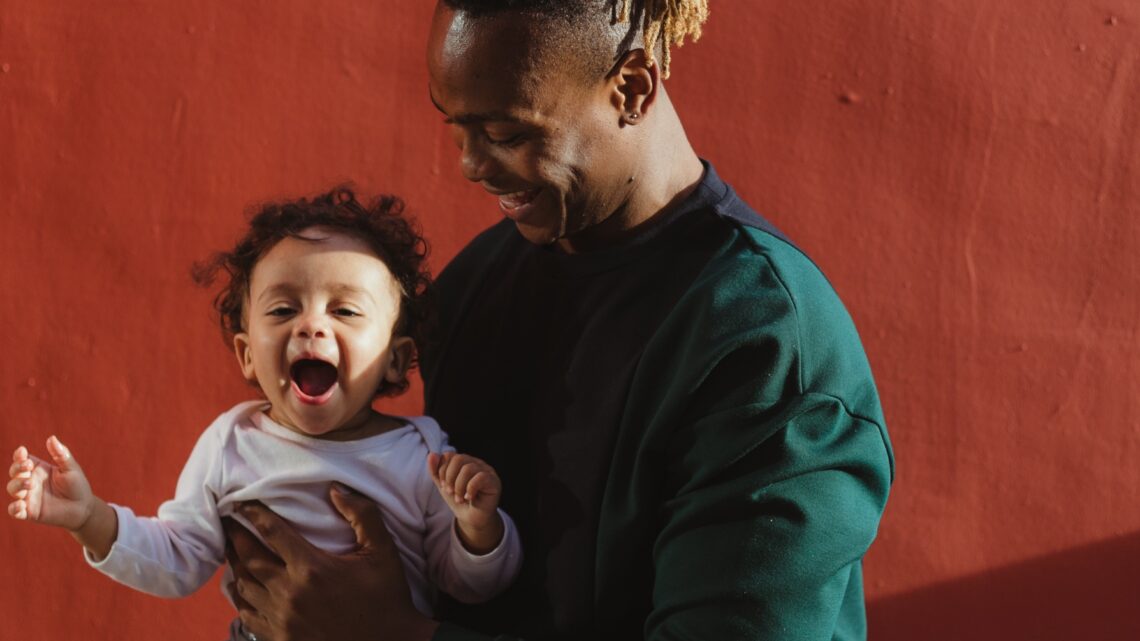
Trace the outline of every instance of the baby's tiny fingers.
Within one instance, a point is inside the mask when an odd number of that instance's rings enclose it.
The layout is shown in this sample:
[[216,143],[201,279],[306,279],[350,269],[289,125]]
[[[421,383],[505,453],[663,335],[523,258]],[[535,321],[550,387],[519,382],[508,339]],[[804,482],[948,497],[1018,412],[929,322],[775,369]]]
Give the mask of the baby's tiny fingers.
[[30,474],[34,467],[33,461],[29,459],[24,460],[12,463],[9,472],[10,477],[14,477],[21,473]]
[[25,520],[27,517],[26,503],[22,500],[12,502],[8,506],[8,511],[9,515],[15,518]]
[[450,488],[455,488],[456,480],[464,466],[464,456],[453,453],[447,453],[445,464],[446,468],[441,471],[441,477],[444,482],[444,486]]
[[486,474],[485,472],[479,471],[470,479],[466,486],[465,498],[469,501],[474,501],[483,488],[484,481]]
[[463,465],[455,481],[454,485],[457,496],[470,500],[474,495],[469,486],[472,479],[481,472],[479,465],[469,462]]
[[468,498],[473,501],[479,494],[498,495],[501,489],[501,484],[496,475],[488,471],[481,471],[473,477],[468,485]]
[[496,490],[500,488],[500,483],[497,476],[492,472],[488,470],[480,470],[471,480],[468,487],[475,487],[481,490]]
[[9,481],[6,488],[9,495],[15,498],[22,499],[26,497],[28,486],[30,482],[29,479],[23,478],[14,478]]
[[46,443],[47,448],[55,464],[64,471],[69,471],[78,467],[68,447],[63,444],[56,436],[52,435],[48,439]]
[[436,470],[437,476],[442,477],[445,473],[448,465],[452,457],[451,453],[447,452],[442,453],[432,453],[436,457]]

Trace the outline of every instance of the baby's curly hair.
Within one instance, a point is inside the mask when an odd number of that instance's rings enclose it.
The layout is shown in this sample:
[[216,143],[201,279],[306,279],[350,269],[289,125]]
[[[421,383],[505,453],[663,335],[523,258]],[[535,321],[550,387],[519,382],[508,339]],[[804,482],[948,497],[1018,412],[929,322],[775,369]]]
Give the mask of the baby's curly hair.
[[[195,264],[192,273],[196,283],[204,287],[211,286],[220,272],[225,272],[225,285],[214,300],[224,338],[230,342],[235,335],[244,331],[244,309],[249,293],[251,275],[258,261],[279,242],[288,237],[303,239],[302,231],[314,227],[332,229],[365,242],[384,263],[400,286],[401,296],[400,310],[394,334],[412,337],[418,351],[422,349],[433,318],[431,276],[425,264],[429,246],[414,224],[404,214],[404,203],[396,196],[382,195],[367,203],[360,202],[349,186],[339,186],[326,193],[307,199],[261,205],[252,216],[247,233],[227,252],[218,252],[205,261]],[[397,384],[382,383],[377,395],[398,395],[408,388],[407,376]],[[418,358],[413,357],[409,370],[418,364]]]

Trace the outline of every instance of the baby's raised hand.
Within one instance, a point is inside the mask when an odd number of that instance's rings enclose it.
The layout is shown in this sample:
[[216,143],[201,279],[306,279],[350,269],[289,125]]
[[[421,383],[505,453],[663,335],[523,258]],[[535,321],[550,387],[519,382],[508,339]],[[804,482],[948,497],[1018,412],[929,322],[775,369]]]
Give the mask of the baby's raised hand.
[[69,451],[56,437],[52,435],[46,443],[51,463],[30,455],[23,445],[14,450],[7,491],[14,500],[8,506],[8,513],[16,519],[37,521],[41,523],[63,527],[73,531],[78,530],[86,523],[95,507],[95,499],[85,475]]
[[480,459],[469,455],[448,452],[443,454],[429,453],[427,460],[428,470],[440,494],[455,515],[461,541],[468,550],[477,554],[484,554],[496,548],[503,535],[503,522],[497,510],[502,489],[501,482],[493,467]]

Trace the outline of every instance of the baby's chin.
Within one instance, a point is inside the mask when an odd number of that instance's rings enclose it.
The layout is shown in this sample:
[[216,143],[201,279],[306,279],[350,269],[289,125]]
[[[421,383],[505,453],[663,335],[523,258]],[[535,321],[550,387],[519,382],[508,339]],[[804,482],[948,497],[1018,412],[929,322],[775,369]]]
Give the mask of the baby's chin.
[[369,435],[375,431],[373,423],[383,416],[372,409],[370,398],[369,402],[359,407],[341,408],[348,411],[343,412],[320,406],[302,406],[296,409],[288,408],[284,411],[272,405],[268,416],[277,423],[297,433],[313,438],[338,441],[351,440]]
[[276,423],[293,431],[310,437],[321,438],[345,428],[350,421],[351,415],[346,416],[338,412],[324,411],[311,411],[314,409],[327,410],[323,407],[301,407],[296,410],[289,408],[283,408],[271,401],[271,407],[268,413],[269,417]]

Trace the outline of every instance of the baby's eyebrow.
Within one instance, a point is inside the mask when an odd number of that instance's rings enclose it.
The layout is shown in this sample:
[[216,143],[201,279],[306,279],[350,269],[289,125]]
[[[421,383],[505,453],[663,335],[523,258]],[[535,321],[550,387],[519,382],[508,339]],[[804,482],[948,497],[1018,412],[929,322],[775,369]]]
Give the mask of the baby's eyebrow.
[[292,295],[298,289],[291,285],[282,283],[284,284],[277,284],[264,289],[257,298],[257,302],[261,302],[267,298],[279,295]]
[[329,292],[335,295],[355,295],[364,296],[370,299],[373,299],[372,293],[367,289],[356,285],[345,283],[339,283],[330,287]]
[[[334,296],[360,296],[365,297],[374,302],[374,298],[372,294],[368,289],[349,283],[334,283],[327,288],[328,293]],[[295,297],[302,288],[288,283],[280,283],[271,286],[262,291],[256,301],[261,302],[265,299],[281,295],[291,297]]]

